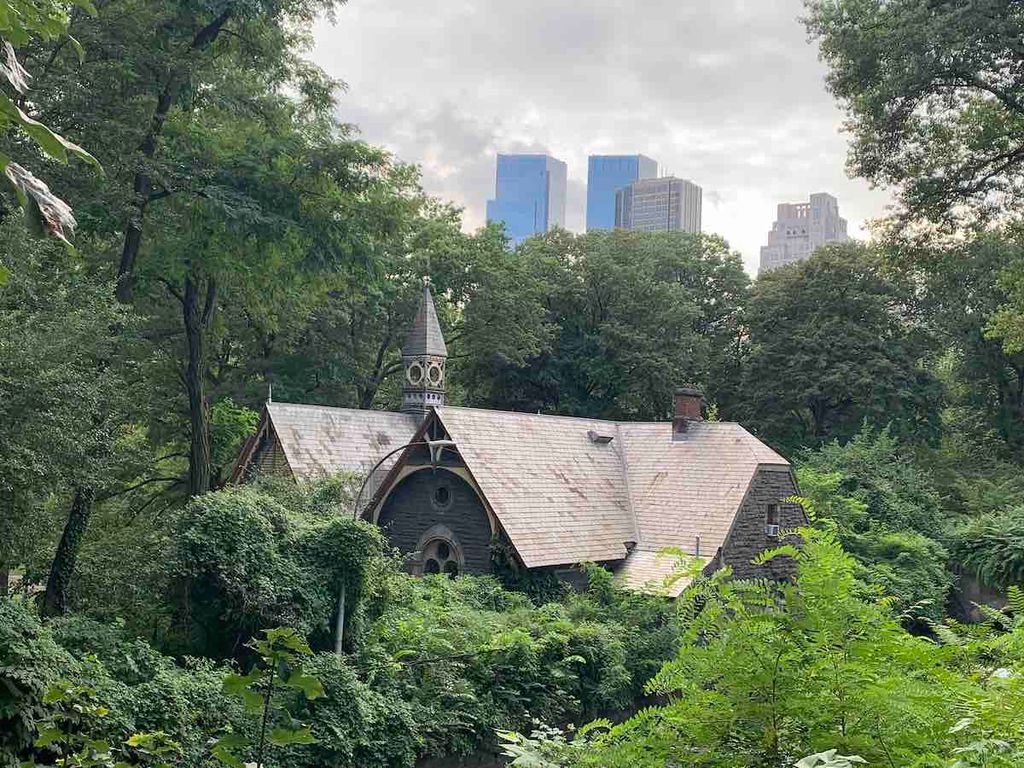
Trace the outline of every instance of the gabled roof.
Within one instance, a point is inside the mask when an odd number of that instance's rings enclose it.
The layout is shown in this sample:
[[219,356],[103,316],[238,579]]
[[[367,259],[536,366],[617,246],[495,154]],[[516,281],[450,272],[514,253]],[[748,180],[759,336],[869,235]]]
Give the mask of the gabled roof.
[[296,480],[309,480],[343,471],[366,473],[389,452],[406,444],[420,424],[421,418],[412,414],[321,406],[278,403],[267,403],[267,415],[276,433]]
[[428,355],[443,357],[447,357],[447,350],[440,327],[429,285],[425,281],[419,307],[411,329],[402,347],[402,356]]
[[615,443],[601,444],[591,441],[587,431],[607,431],[609,423],[596,420],[464,408],[446,407],[436,410],[443,425],[527,568],[592,561],[620,560],[627,555],[626,542],[637,539],[626,488],[620,449]]
[[[527,567],[570,564],[586,560],[601,561],[623,560],[632,549],[628,561],[672,547],[697,556],[712,557],[725,540],[750,484],[760,466],[773,466],[788,471],[788,462],[735,423],[693,422],[681,439],[672,440],[672,423],[623,423],[567,417],[446,407],[436,410],[440,420]],[[636,569],[637,583],[630,586],[640,586],[651,577],[651,567]]]
[[[657,558],[657,553],[669,547],[710,559],[726,539],[754,476],[761,469],[789,471],[789,463],[737,424],[722,422],[692,422],[680,439],[672,440],[672,423],[635,423],[452,407],[443,407],[434,411],[526,567],[568,565],[583,561],[620,561],[618,577],[624,585],[641,591],[662,580],[673,568],[672,558]],[[407,444],[426,423],[414,414],[277,403],[268,404],[266,414],[297,481],[344,471],[365,473],[390,452]],[[404,454],[397,452],[382,468],[394,467]]]
[[789,466],[786,460],[759,441],[738,424],[725,422],[691,422],[680,440],[672,440],[671,425],[663,423],[623,423],[618,426],[624,438],[630,490],[638,527],[641,532],[640,548],[656,551],[669,547],[678,547],[697,555],[697,537],[700,537],[700,554],[710,556],[723,544],[752,479],[761,465]]
[[[693,566],[690,561],[668,553],[638,549],[633,551],[616,571],[615,576],[619,584],[633,591],[669,597],[678,597],[693,580],[690,570]],[[703,568],[710,558],[701,557],[696,559],[696,567]]]

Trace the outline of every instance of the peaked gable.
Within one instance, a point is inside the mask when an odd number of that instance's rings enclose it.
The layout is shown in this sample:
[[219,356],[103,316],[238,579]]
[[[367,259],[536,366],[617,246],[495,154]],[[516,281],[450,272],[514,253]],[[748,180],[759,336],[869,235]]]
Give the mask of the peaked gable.
[[607,432],[609,424],[598,420],[449,407],[438,409],[437,415],[526,567],[572,564],[583,561],[621,560],[627,553],[627,542],[635,541],[637,536],[626,488],[619,445],[593,441],[587,432]]
[[[266,404],[261,432],[269,425],[286,459],[294,479],[304,481],[332,475],[341,472],[367,473],[389,452],[407,443],[422,420],[415,415],[375,410],[365,410],[274,402]],[[253,452],[248,445],[232,475],[236,481],[242,478]]]

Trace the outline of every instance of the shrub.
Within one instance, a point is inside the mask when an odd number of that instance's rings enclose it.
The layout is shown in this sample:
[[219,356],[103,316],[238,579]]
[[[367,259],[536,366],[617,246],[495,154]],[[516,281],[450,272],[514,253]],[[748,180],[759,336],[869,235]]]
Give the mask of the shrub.
[[954,553],[967,569],[976,575],[980,581],[990,586],[1004,589],[1011,585],[1024,583],[1024,506],[1010,508],[1003,512],[992,512],[981,515],[960,526],[955,533]]

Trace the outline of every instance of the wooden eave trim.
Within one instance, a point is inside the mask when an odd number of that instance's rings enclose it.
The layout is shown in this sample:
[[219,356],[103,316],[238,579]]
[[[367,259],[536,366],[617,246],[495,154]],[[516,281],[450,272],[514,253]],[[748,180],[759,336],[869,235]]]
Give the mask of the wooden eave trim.
[[252,458],[252,454],[268,427],[270,422],[269,411],[264,404],[261,416],[260,423],[256,431],[248,437],[244,444],[239,456],[235,463],[229,478],[229,484],[233,485],[238,484]]

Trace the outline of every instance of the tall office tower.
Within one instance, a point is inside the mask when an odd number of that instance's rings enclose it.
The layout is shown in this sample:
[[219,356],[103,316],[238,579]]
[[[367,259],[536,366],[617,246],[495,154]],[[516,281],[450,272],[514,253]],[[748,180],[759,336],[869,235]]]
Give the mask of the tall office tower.
[[611,229],[615,227],[616,191],[638,180],[656,178],[658,169],[656,161],[643,155],[594,155],[589,157],[588,166],[586,227],[588,231],[592,230]]
[[796,204],[782,203],[777,206],[777,219],[768,235],[768,244],[761,247],[759,272],[764,272],[782,265],[806,259],[819,247],[827,243],[848,241],[847,221],[839,215],[838,200],[832,195],[825,193],[810,194],[810,202]]
[[531,235],[545,232],[555,226],[565,226],[566,186],[567,182],[566,163],[549,156],[538,154],[499,154],[497,158],[495,198],[487,201],[486,213],[488,222],[504,222],[507,233],[515,245]]
[[682,231],[696,233],[701,232],[702,188],[690,181],[673,177],[638,180],[616,192],[615,227],[646,231]]

